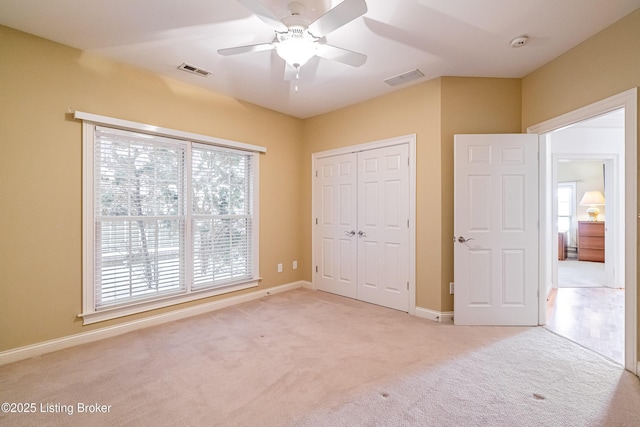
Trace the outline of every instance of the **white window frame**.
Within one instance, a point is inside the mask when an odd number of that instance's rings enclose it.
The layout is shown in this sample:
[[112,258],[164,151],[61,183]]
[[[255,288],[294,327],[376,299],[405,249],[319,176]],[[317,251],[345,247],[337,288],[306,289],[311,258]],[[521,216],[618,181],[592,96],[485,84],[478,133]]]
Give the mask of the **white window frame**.
[[[569,181],[565,182],[558,182],[558,189],[561,187],[567,187],[571,188],[572,195],[571,206],[571,215],[569,215],[570,221],[570,229],[567,231],[568,235],[568,246],[576,246],[575,238],[577,230],[577,183],[574,181]],[[557,216],[560,217],[559,213]]]
[[[80,315],[85,325],[195,300],[258,286],[259,280],[259,208],[259,164],[259,153],[265,153],[267,148],[239,142],[165,128],[77,111],[73,117],[83,121],[83,309]],[[253,193],[253,203],[252,246],[252,279],[216,288],[197,290],[191,290],[191,284],[187,282],[187,291],[180,294],[124,303],[116,306],[96,309],[94,275],[95,237],[94,182],[94,137],[96,125],[105,126],[190,142],[228,148],[252,155]],[[186,234],[190,233],[191,228],[188,224]]]

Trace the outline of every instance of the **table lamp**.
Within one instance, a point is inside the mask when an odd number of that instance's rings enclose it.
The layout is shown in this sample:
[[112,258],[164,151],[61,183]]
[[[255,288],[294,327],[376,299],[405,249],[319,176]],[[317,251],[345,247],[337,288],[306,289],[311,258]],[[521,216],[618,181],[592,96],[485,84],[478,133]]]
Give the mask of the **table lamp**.
[[589,215],[589,221],[596,221],[600,211],[596,206],[605,206],[605,199],[603,195],[600,191],[588,191],[584,193],[584,194],[580,202],[580,206],[590,206],[587,210],[587,214]]

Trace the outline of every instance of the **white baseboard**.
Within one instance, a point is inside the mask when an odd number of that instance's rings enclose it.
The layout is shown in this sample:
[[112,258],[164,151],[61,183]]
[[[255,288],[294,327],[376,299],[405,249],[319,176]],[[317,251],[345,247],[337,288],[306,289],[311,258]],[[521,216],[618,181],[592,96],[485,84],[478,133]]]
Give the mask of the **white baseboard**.
[[441,312],[428,309],[420,307],[415,307],[415,316],[443,323],[453,323],[453,318],[454,312]]
[[291,283],[214,301],[145,318],[99,329],[72,335],[5,351],[0,352],[0,366],[22,360],[38,356],[55,351],[112,337],[144,328],[178,320],[213,311],[283,292],[302,287],[311,289],[313,285],[305,280]]

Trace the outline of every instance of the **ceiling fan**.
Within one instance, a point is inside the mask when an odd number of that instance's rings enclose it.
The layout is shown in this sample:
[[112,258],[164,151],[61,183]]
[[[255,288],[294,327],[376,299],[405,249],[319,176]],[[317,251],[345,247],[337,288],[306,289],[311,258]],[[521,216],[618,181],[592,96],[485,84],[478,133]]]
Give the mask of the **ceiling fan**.
[[340,62],[357,68],[366,62],[367,56],[363,54],[326,44],[324,38],[327,34],[341,27],[366,13],[368,9],[365,0],[345,0],[330,10],[315,21],[311,22],[303,16],[304,5],[296,1],[289,3],[288,8],[290,15],[282,19],[278,18],[258,0],[236,0],[251,11],[260,19],[275,30],[275,37],[270,43],[266,43],[219,49],[218,53],[225,56],[276,49],[277,54],[286,61],[284,80],[291,80],[299,77],[299,69],[310,59],[315,56]]

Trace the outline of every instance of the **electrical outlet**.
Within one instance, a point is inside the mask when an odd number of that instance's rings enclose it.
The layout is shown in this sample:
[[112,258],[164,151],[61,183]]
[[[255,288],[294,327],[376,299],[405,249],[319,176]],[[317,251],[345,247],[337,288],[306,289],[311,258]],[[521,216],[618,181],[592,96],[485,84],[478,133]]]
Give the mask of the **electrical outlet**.
[[283,270],[283,264],[281,263],[279,263],[277,267],[277,270],[280,274]]
[[292,267],[294,270],[298,268],[298,265],[297,260],[294,260],[292,264]]
[[452,296],[454,293],[454,282],[450,282],[449,287],[450,285],[450,287],[449,291]]

